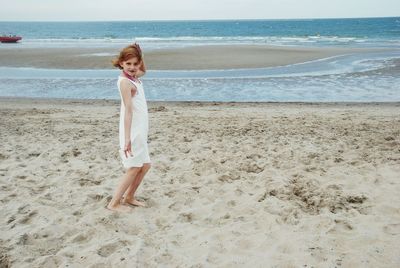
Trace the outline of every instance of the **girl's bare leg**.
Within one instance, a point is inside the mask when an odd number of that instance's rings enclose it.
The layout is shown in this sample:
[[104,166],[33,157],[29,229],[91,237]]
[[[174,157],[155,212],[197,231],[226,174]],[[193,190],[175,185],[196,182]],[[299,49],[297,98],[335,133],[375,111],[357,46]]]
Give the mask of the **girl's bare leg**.
[[135,179],[132,183],[127,190],[123,199],[122,203],[125,203],[138,206],[146,206],[146,204],[135,199],[134,196],[135,193],[143,179],[146,174],[150,168],[152,166],[148,163],[145,163],[138,174],[136,175]]
[[132,209],[126,206],[123,206],[120,201],[123,194],[127,189],[133,182],[135,180],[136,176],[140,171],[142,167],[132,167],[127,170],[118,186],[112,199],[108,205],[107,206],[108,209],[121,212],[128,212]]

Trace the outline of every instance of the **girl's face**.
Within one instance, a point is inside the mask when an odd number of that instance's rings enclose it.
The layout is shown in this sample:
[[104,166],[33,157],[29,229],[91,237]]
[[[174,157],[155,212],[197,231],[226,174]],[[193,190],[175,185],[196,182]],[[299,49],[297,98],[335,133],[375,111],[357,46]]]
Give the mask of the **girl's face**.
[[134,57],[129,59],[125,61],[122,61],[120,64],[120,65],[126,73],[127,73],[132,76],[134,76],[139,69],[140,63],[136,57]]

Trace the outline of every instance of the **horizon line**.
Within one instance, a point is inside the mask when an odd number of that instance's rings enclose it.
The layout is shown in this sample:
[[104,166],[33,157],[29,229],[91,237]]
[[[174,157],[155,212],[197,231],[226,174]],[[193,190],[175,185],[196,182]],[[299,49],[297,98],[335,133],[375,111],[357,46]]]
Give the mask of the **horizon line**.
[[391,18],[400,18],[400,16],[377,16],[375,17],[320,17],[298,18],[276,18],[272,19],[262,18],[250,18],[228,19],[224,18],[210,19],[163,19],[141,20],[128,20],[130,19],[122,20],[0,20],[0,22],[168,22],[191,21],[250,21],[261,20],[268,21],[291,20],[317,20],[340,19],[368,19]]

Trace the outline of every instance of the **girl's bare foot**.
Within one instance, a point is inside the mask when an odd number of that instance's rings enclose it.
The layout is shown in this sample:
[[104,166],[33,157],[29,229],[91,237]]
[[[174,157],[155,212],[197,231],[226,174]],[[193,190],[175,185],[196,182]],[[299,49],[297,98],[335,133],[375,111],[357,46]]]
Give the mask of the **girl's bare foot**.
[[122,204],[123,203],[131,205],[138,206],[146,207],[146,204],[135,199],[126,199],[126,198],[122,200]]
[[130,207],[119,204],[115,206],[108,205],[106,208],[113,211],[122,212],[130,212],[132,211],[132,207],[131,209]]

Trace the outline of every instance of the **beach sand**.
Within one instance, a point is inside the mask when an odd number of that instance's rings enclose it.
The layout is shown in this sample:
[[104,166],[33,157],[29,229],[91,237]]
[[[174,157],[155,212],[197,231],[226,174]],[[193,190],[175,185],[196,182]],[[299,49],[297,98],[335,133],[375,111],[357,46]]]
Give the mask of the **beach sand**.
[[124,171],[118,155],[119,100],[55,100],[0,98],[0,142],[1,267],[9,263],[13,267],[339,267],[400,267],[400,103],[341,103],[249,103],[149,102],[150,122],[149,145],[152,161],[152,167],[137,191],[137,199],[147,202],[148,208],[137,207],[129,214],[111,212],[105,208]]
[[[350,53],[373,51],[380,51],[383,49],[341,48],[321,48],[257,45],[202,45],[204,46],[151,50],[145,52],[144,56],[146,65],[149,70],[183,70],[216,69],[253,68],[279,66],[297,63]],[[30,48],[14,48],[0,47],[0,66],[7,67],[28,67],[66,69],[112,69],[111,61],[119,52],[120,48]]]

